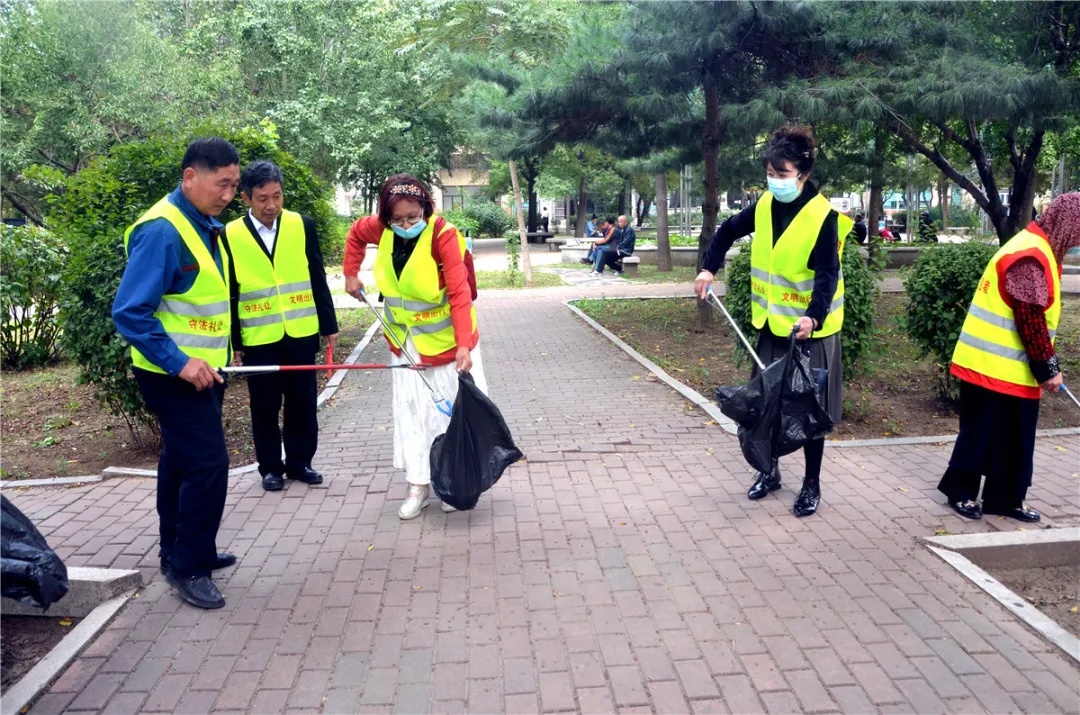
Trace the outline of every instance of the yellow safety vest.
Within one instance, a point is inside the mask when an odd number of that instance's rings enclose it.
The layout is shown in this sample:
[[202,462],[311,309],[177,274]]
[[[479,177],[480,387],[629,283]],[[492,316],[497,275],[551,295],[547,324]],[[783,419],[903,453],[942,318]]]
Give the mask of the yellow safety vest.
[[[767,190],[757,203],[755,213],[755,236],[751,244],[751,274],[752,324],[760,330],[767,324],[774,335],[786,337],[790,334],[796,321],[805,314],[813,291],[815,272],[808,269],[808,262],[823,224],[832,208],[828,200],[819,193],[802,208],[774,245],[771,209],[773,197]],[[814,333],[814,337],[826,337],[841,331],[844,317],[844,277],[841,269],[829,312],[824,322]],[[853,225],[853,219],[843,214],[838,214],[838,255],[842,258],[846,237]]]
[[225,234],[232,256],[239,293],[238,312],[243,346],[256,346],[278,342],[287,333],[290,337],[299,338],[317,334],[319,327],[317,312],[314,301],[306,250],[306,238],[302,216],[298,213],[286,210],[279,217],[279,227],[271,260],[264,249],[260,238],[251,232],[241,217],[227,224]]
[[[429,221],[423,232],[415,239],[417,243],[399,278],[395,273],[392,258],[394,235],[390,229],[384,229],[380,241],[374,268],[375,281],[383,298],[384,313],[392,333],[391,342],[396,346],[404,345],[407,331],[420,355],[434,357],[455,348],[456,344],[450,312],[449,298],[445,287],[439,288],[439,267],[431,254],[434,237],[434,221]],[[471,308],[471,330],[476,331],[477,319],[475,308]],[[465,253],[465,240],[457,233],[461,256]],[[447,222],[443,230],[457,230]]]
[[[127,253],[129,236],[135,227],[145,222],[159,218],[166,218],[178,232],[188,249],[195,258],[199,268],[194,284],[187,292],[180,294],[164,294],[154,315],[161,323],[166,333],[186,356],[205,360],[214,370],[226,366],[229,360],[230,326],[229,293],[226,278],[229,268],[227,252],[221,250],[222,270],[220,274],[214,260],[203,241],[182,211],[171,203],[165,197],[153,206],[124,232],[124,246]],[[131,352],[134,366],[148,371],[165,374],[165,370],[153,363],[132,345]]]
[[1008,394],[1038,399],[1041,394],[1028,362],[1028,358],[1015,324],[1013,311],[1004,298],[1004,278],[1006,269],[1021,258],[1032,257],[1040,259],[1052,288],[1052,301],[1044,314],[1052,342],[1055,337],[1061,310],[1061,282],[1057,264],[1049,243],[1045,238],[1025,229],[1004,244],[989,262],[976,289],[952,357],[952,372],[963,379],[971,378],[964,371],[970,371],[989,379],[977,381],[981,386]]

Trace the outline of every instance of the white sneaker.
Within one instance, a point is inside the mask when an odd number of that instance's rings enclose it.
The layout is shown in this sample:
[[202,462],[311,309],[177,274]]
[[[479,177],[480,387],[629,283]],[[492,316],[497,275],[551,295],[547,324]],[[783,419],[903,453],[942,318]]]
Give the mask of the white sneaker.
[[459,511],[454,507],[445,501],[441,501],[441,510],[445,513],[449,513]]
[[409,520],[419,516],[422,510],[428,505],[429,499],[429,486],[425,485],[410,485],[407,496],[400,508],[398,514],[399,518],[403,520]]
[[590,277],[600,277],[601,275],[600,273],[594,270],[590,273]]

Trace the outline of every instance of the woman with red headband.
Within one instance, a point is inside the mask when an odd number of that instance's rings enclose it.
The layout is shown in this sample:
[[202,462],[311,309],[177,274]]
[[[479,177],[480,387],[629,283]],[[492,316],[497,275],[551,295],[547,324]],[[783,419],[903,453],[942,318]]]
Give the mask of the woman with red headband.
[[[374,267],[376,287],[382,296],[384,316],[391,334],[384,335],[394,356],[391,364],[406,364],[413,360],[432,367],[424,372],[438,396],[453,401],[457,391],[459,370],[469,372],[480,390],[487,391],[478,345],[479,336],[469,277],[470,254],[466,252],[464,239],[455,227],[434,214],[434,201],[425,184],[406,173],[388,177],[379,194],[378,214],[357,219],[348,233],[343,265],[346,292],[359,299],[364,287],[358,275],[368,245],[378,246]],[[410,487],[398,514],[402,520],[413,519],[428,505],[431,482],[429,452],[435,438],[446,431],[450,418],[439,411],[420,374],[407,370],[393,370],[394,467],[405,470]],[[455,510],[444,502],[443,512]]]
[[[1064,257],[1069,250],[1080,245],[1080,192],[1059,195],[1040,217],[1003,245],[993,257],[979,281],[953,355],[951,373],[960,380],[960,430],[948,467],[937,488],[946,495],[949,505],[960,515],[977,520],[985,513],[1007,516],[1025,522],[1039,522],[1041,514],[1023,503],[1032,481],[1033,456],[1041,393],[1060,390],[1063,376],[1053,342],[1061,310],[1061,276]],[[981,505],[976,501],[983,475],[986,476]]]

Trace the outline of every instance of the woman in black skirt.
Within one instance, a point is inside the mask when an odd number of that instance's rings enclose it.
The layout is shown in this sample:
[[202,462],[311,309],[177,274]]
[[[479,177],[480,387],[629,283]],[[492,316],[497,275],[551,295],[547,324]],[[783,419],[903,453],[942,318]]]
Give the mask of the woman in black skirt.
[[[948,468],[937,486],[957,513],[976,520],[984,513],[1002,515],[1026,522],[1040,521],[1040,512],[1023,504],[1032,480],[1034,447],[1041,393],[1060,390],[1063,376],[1053,343],[1061,312],[1061,270],[1066,252],[1080,244],[1080,193],[1073,192],[1056,197],[1038,221],[1034,221],[1003,245],[990,261],[976,289],[953,356],[951,373],[960,380],[960,430]],[[982,504],[976,501],[983,475]]]
[[[827,369],[828,376],[823,395],[824,407],[835,424],[842,415],[842,374],[840,332],[843,322],[844,287],[839,263],[844,240],[854,224],[851,218],[837,213],[808,179],[815,161],[815,141],[809,128],[787,125],[772,133],[762,160],[767,177],[768,189],[757,202],[724,222],[715,233],[694,284],[695,293],[704,298],[716,272],[723,267],[725,255],[735,240],[752,233],[751,252],[752,323],[759,330],[757,353],[766,365],[786,355],[792,332],[798,340],[809,340],[811,367]],[[802,487],[793,507],[795,515],[801,517],[816,513],[820,499],[820,475],[825,439],[819,439],[804,446],[806,469]],[[753,501],[781,488],[781,477],[777,464],[768,474],[759,472],[747,495]]]

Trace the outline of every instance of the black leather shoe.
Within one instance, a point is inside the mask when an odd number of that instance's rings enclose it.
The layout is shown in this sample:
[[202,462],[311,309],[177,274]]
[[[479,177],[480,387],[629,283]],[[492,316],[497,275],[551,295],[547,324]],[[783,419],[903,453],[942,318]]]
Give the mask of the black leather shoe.
[[591,259],[585,258],[581,258],[580,260],[579,258],[579,263],[586,265],[591,265],[592,263]]
[[277,473],[270,472],[262,476],[262,485],[265,491],[278,491],[283,489],[285,484],[283,476]]
[[817,481],[810,483],[804,481],[802,488],[793,506],[793,512],[796,517],[805,517],[816,513],[820,500],[820,485]]
[[207,576],[193,576],[179,577],[170,571],[166,573],[166,581],[174,588],[184,600],[198,607],[206,609],[219,609],[225,605],[225,600],[213,581]]
[[220,552],[216,554],[215,561],[211,568],[214,570],[224,569],[234,565],[237,563],[237,558],[234,554],[227,552]]
[[984,513],[1003,516],[1025,522],[1031,523],[1040,521],[1041,515],[1038,511],[1029,507],[1023,505],[1012,509],[998,510],[983,509]]
[[287,473],[286,478],[291,479],[311,485],[317,485],[323,483],[323,476],[309,467],[305,467],[302,471]]
[[[211,567],[212,570],[217,570],[227,568],[236,564],[237,558],[234,554],[226,552],[220,552],[216,554],[214,563]],[[166,560],[162,560],[161,565],[161,573],[166,575],[170,568],[170,563]]]
[[970,519],[977,520],[982,518],[983,511],[978,502],[971,500],[963,501],[950,501],[949,506],[960,515]]
[[781,485],[781,479],[779,469],[775,467],[771,474],[767,474],[759,472],[755,481],[748,491],[747,495],[750,500],[759,500],[771,492],[778,490]]

